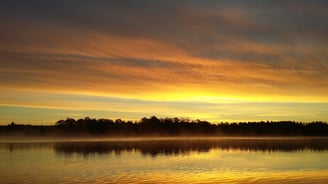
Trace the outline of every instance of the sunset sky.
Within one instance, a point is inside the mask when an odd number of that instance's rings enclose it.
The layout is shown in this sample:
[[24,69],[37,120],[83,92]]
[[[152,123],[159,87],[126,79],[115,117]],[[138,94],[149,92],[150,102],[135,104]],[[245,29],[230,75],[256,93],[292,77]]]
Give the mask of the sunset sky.
[[11,122],[34,124],[53,124],[59,119],[83,117],[134,120],[155,115],[159,117],[180,117],[207,120],[212,122],[257,121],[263,120],[328,121],[328,0],[298,0],[292,1],[268,0],[258,1],[236,0],[217,1],[195,0],[182,1],[132,0],[103,1],[95,0],[0,0],[0,124],[7,124]]

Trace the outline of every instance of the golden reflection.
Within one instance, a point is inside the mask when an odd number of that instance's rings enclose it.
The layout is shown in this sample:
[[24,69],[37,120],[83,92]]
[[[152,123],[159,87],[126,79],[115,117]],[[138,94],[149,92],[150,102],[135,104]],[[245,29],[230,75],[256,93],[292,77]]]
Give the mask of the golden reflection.
[[[226,184],[239,183],[249,184],[254,183],[287,183],[327,183],[327,149],[315,151],[315,145],[322,146],[322,141],[303,138],[303,139],[251,138],[245,139],[241,138],[225,139],[203,138],[160,138],[90,139],[83,140],[79,139],[69,141],[65,140],[44,140],[5,142],[0,143],[0,171],[1,180],[6,183],[35,183],[36,181],[28,178],[38,178],[38,183],[44,183],[51,180],[55,183],[77,181],[89,183],[170,183],[174,184],[191,183],[222,183]],[[294,149],[300,143],[307,143],[301,147],[304,149]],[[39,168],[45,168],[47,172],[40,173]],[[277,145],[272,143],[278,141]],[[309,146],[314,148],[309,150]]]

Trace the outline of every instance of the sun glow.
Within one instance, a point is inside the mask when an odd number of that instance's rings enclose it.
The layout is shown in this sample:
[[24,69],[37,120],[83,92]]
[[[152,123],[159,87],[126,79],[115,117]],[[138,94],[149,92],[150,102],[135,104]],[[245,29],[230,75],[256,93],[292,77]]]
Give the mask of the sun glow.
[[[63,109],[67,115],[76,114],[83,116],[112,116],[124,118],[139,118],[145,116],[157,115],[162,117],[171,116],[180,116],[210,120],[281,120],[289,117],[283,111],[290,113],[290,118],[305,121],[328,120],[326,107],[328,103],[327,46],[325,24],[325,11],[316,6],[304,6],[301,14],[290,6],[280,15],[291,19],[277,18],[275,7],[269,10],[248,6],[236,7],[225,4],[209,6],[204,2],[204,6],[196,6],[192,3],[166,3],[154,13],[152,7],[156,9],[157,5],[139,7],[143,11],[126,11],[125,6],[108,6],[110,10],[83,9],[83,6],[65,8],[54,5],[55,13],[33,11],[37,6],[32,3],[16,9],[18,5],[2,6],[0,56],[0,105],[10,113],[1,113],[0,124],[6,124],[8,119],[15,120],[15,108],[44,109],[51,114]],[[67,17],[58,16],[57,12],[66,12]],[[288,21],[295,22],[305,21],[301,24],[292,24]]]

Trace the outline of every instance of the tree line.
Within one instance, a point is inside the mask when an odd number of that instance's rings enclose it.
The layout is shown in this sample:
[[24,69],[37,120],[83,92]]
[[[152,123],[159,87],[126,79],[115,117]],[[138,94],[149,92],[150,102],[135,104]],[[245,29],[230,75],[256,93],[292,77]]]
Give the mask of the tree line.
[[119,119],[114,120],[108,119],[93,119],[88,117],[79,119],[68,118],[64,120],[59,120],[53,125],[25,125],[12,123],[6,126],[0,126],[0,135],[23,135],[40,136],[53,135],[76,136],[90,135],[111,136],[196,136],[328,136],[328,123],[319,121],[306,123],[291,121],[273,121],[226,123],[213,124],[207,121],[197,120],[192,120],[181,118],[158,118],[155,116],[147,118],[145,117],[138,121],[126,121]]

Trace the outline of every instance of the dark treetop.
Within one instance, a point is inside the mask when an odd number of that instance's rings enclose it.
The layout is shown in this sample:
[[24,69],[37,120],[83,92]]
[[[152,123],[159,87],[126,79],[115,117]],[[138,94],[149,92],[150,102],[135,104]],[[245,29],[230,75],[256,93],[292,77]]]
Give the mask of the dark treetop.
[[114,136],[183,136],[328,136],[328,124],[325,122],[314,122],[306,123],[291,121],[282,121],[274,122],[270,121],[252,122],[226,123],[212,124],[206,121],[196,120],[191,120],[179,118],[158,118],[153,116],[149,118],[143,118],[139,121],[135,121],[135,122],[118,119],[114,121],[109,119],[92,119],[88,117],[76,120],[69,118],[57,121],[54,125],[42,126],[44,125],[25,125],[12,123],[6,126],[0,126],[0,135],[5,136],[9,135],[40,136],[57,136],[81,136],[85,135]]

